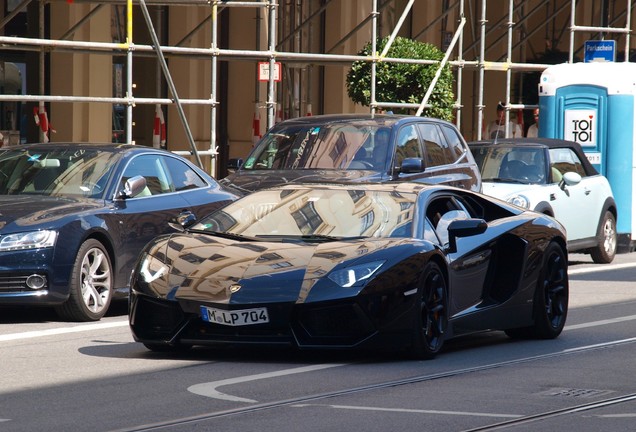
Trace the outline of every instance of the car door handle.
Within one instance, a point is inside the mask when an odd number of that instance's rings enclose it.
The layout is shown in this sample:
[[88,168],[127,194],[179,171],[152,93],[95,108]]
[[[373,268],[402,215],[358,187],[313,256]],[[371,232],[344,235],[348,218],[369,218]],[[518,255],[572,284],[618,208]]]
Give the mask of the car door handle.
[[584,191],[585,195],[589,195],[591,192],[591,190],[587,188],[585,188]]

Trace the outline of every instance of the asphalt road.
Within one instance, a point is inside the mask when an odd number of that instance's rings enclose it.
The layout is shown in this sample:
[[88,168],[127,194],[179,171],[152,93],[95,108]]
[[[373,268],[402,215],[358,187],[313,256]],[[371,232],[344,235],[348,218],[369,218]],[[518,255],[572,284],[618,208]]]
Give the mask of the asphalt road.
[[300,353],[284,350],[195,349],[184,356],[154,354],[133,341],[127,324],[125,304],[118,304],[110,315],[97,323],[61,323],[50,311],[15,308],[0,308],[0,431],[277,431],[385,431],[389,430],[448,431],[633,431],[636,414],[636,380],[634,373],[636,338],[636,253],[619,255],[611,265],[594,265],[586,255],[570,255],[570,310],[565,330],[559,339],[548,341],[512,341],[499,331],[451,340],[433,361],[414,361],[365,353]]

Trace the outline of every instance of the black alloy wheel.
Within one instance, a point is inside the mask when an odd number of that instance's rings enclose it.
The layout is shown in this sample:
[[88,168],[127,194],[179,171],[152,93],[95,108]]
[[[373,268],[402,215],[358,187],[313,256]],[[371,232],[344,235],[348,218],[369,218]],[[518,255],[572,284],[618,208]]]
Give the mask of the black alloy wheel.
[[433,359],[442,348],[448,320],[447,313],[447,289],[445,277],[438,264],[430,261],[425,268],[418,293],[418,299],[419,307],[415,308],[415,324],[412,351],[413,356],[420,359]]
[[568,262],[564,249],[555,242],[551,242],[545,251],[543,263],[537,283],[534,299],[534,324],[530,327],[506,330],[507,335],[514,338],[554,339],[562,332],[567,316],[569,296],[569,285],[567,273]]

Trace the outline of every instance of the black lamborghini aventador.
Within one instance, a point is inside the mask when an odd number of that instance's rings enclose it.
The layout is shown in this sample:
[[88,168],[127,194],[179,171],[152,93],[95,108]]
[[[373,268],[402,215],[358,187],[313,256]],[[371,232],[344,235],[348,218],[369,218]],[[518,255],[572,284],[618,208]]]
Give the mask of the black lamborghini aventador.
[[232,344],[286,345],[306,349],[369,347],[411,352],[417,358],[433,358],[447,339],[463,334],[486,330],[501,330],[511,337],[555,339],[564,327],[568,305],[566,234],[557,220],[463,189],[414,183],[395,184],[294,184],[254,192],[199,221],[182,220],[183,232],[160,236],[150,243],[141,254],[132,275],[129,319],[134,338],[153,351],[177,350],[197,345]]

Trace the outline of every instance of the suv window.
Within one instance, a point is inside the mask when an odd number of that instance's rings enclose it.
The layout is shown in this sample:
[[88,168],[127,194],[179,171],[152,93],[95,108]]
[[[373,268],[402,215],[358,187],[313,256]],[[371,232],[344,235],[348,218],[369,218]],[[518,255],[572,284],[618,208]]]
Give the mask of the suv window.
[[438,166],[447,164],[453,161],[451,157],[445,141],[439,132],[438,128],[433,123],[424,123],[417,125],[424,141],[426,152],[426,166]]
[[399,167],[405,158],[423,158],[422,150],[421,148],[417,131],[415,125],[408,125],[403,127],[399,130],[396,149],[395,165]]
[[447,141],[448,145],[449,152],[451,156],[450,164],[451,163],[455,162],[464,156],[464,155],[467,150],[465,145],[462,139],[459,134],[455,130],[450,127],[446,125],[442,125],[441,127],[443,134]]

